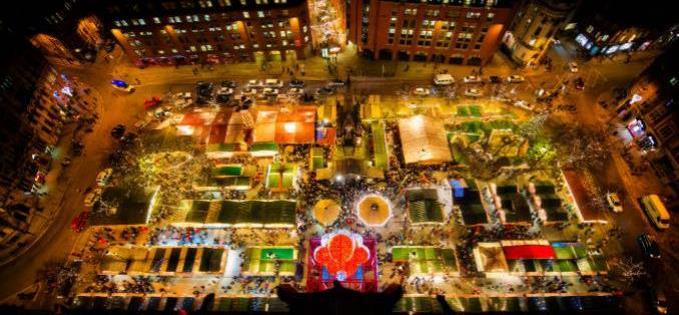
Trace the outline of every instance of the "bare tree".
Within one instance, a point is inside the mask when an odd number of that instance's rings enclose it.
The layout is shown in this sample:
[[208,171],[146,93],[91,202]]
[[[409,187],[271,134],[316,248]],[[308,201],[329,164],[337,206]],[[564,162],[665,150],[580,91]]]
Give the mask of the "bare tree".
[[642,276],[646,275],[646,271],[644,267],[643,262],[636,262],[629,256],[625,256],[617,259],[612,263],[613,269],[611,270],[613,274],[619,277],[623,281],[628,284],[631,284]]

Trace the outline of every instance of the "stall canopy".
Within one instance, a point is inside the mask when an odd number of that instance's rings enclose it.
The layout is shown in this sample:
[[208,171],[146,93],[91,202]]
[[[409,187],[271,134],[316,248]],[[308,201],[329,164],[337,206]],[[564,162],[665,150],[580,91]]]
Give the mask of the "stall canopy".
[[302,144],[313,143],[315,139],[315,131],[316,111],[315,107],[307,106],[298,106],[293,108],[288,108],[284,107],[280,109],[271,108],[260,110],[257,114],[257,118],[253,138],[254,142],[273,142],[279,144]]
[[501,244],[502,244],[505,257],[509,260],[520,260],[525,259],[542,260],[555,259],[556,255],[551,245],[548,241],[502,241]]
[[400,119],[398,123],[404,157],[406,164],[418,163],[433,164],[451,161],[452,158],[446,137],[446,132],[441,122],[422,115],[418,115],[408,118]]

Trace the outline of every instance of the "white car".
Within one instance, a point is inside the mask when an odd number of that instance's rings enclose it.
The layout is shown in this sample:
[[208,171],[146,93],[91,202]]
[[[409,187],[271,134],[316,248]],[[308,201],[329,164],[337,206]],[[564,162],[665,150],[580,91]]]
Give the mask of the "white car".
[[523,76],[517,75],[510,75],[512,76],[508,76],[506,80],[510,83],[520,83],[525,81],[525,79]]
[[430,94],[430,90],[428,88],[418,87],[413,90],[413,94],[419,96],[426,96]]
[[241,94],[244,95],[249,96],[257,94],[257,92],[258,92],[256,88],[248,87],[241,89]]
[[98,186],[105,186],[108,182],[109,181],[112,174],[112,168],[108,168],[103,170],[97,175],[96,180]]
[[478,76],[465,76],[463,79],[464,83],[480,83],[482,82],[482,78]]
[[102,191],[102,189],[100,188],[96,188],[88,193],[85,197],[84,201],[84,205],[88,207],[92,207],[99,199],[101,195]]
[[301,88],[295,88],[295,87],[288,89],[287,93],[291,95],[299,95],[304,93],[304,90]]
[[607,193],[606,195],[606,199],[609,209],[610,209],[614,212],[619,213],[623,211],[622,204],[622,203],[617,193]]
[[262,90],[262,94],[268,96],[275,96],[279,94],[279,90],[274,88],[271,88],[267,87]]
[[217,92],[218,95],[232,95],[234,92],[233,88],[221,87]]
[[576,62],[570,62],[569,64],[568,62],[568,67],[570,71],[570,72],[577,73],[579,71],[578,66]]
[[515,102],[512,104],[516,107],[522,108],[527,110],[532,111],[533,110],[533,106],[531,104],[524,100],[519,100]]
[[454,83],[455,81],[453,76],[449,74],[437,74],[434,79],[434,84],[437,85],[450,85]]
[[263,85],[262,81],[260,80],[249,80],[247,84],[247,86],[251,88],[262,87]]
[[464,95],[470,97],[481,97],[483,94],[481,90],[474,88],[469,88],[465,90]]
[[283,83],[281,80],[277,79],[267,79],[264,81],[264,85],[265,87],[278,88],[282,88],[284,84]]

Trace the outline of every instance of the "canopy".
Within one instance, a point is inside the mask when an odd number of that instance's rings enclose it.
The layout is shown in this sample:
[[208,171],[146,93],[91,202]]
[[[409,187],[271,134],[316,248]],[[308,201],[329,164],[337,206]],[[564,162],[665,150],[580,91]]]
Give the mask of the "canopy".
[[333,200],[329,199],[320,199],[313,208],[313,214],[314,218],[322,224],[327,226],[335,222],[339,215],[340,211],[340,207],[338,203]]
[[506,259],[511,260],[516,260],[529,259],[540,260],[555,259],[556,257],[555,253],[551,245],[515,245],[513,246],[503,246],[503,249]]
[[451,154],[446,137],[446,132],[441,122],[425,116],[418,115],[408,118],[400,119],[398,123],[404,157],[406,164],[417,163],[431,164],[445,162],[453,160]]
[[505,257],[503,253],[502,248],[499,243],[479,243],[474,251],[475,259],[477,266],[477,270],[484,272],[505,272],[509,270],[509,268]]
[[357,207],[358,209],[358,217],[366,224],[370,226],[380,226],[385,224],[391,216],[391,209],[387,200],[381,196],[374,194],[370,194],[362,198],[359,202]]

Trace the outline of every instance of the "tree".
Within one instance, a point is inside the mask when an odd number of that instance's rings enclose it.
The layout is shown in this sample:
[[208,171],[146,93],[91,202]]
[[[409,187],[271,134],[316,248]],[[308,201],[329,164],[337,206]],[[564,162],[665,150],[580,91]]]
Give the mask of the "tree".
[[603,133],[595,130],[588,129],[579,124],[572,124],[560,123],[551,129],[555,131],[551,134],[551,139],[555,146],[557,154],[557,158],[564,167],[574,169],[598,169],[602,168],[608,156],[605,146],[605,138]]
[[631,284],[646,274],[643,262],[636,262],[629,256],[625,256],[617,259],[612,263],[613,269],[611,270],[613,274],[619,277],[623,281],[628,284]]

